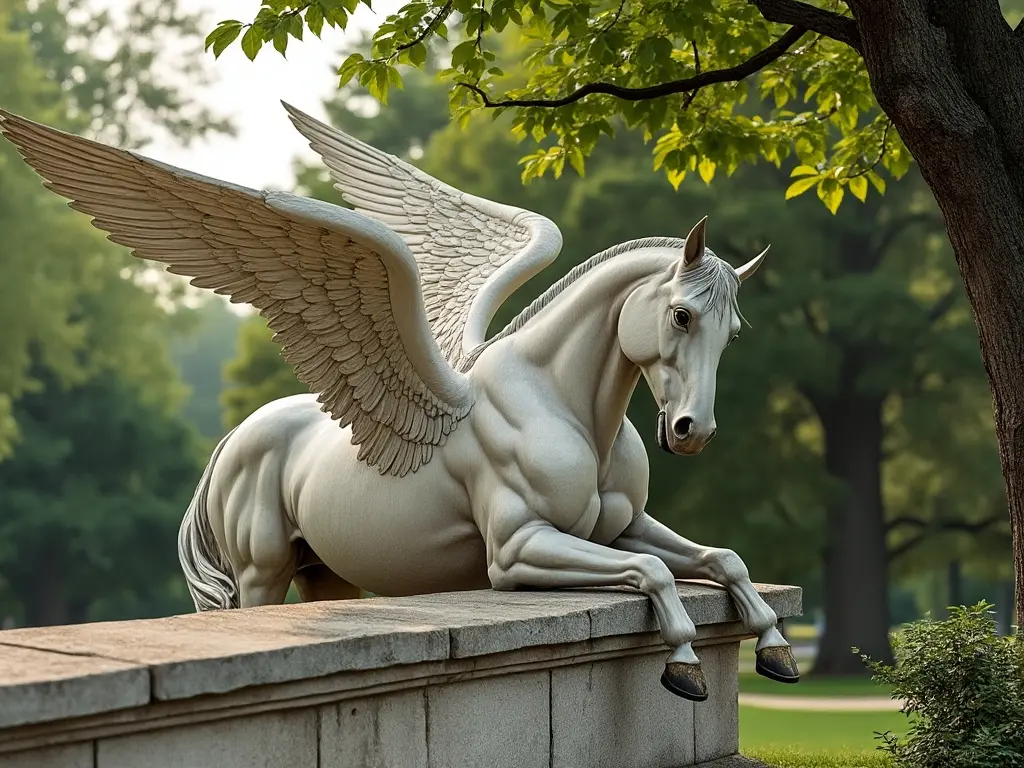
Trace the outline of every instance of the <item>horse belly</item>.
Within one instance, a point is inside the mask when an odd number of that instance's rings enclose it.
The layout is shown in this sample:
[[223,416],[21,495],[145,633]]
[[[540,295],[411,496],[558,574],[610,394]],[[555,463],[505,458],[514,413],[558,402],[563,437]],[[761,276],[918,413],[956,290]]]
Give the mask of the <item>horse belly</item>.
[[326,566],[346,581],[375,594],[394,596],[488,588],[485,543],[471,516],[465,495],[447,472],[439,455],[418,471],[400,478],[384,475],[356,459],[358,448],[349,444],[349,432],[331,424],[332,430],[343,435],[330,434],[331,447],[317,441],[315,468],[303,474],[294,514],[301,535]]

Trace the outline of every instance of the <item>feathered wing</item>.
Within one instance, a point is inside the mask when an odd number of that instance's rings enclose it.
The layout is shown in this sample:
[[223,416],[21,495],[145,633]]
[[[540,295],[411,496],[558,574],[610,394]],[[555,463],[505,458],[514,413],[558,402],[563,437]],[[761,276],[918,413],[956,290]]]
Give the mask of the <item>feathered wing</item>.
[[72,200],[71,207],[85,213],[116,242],[132,248],[136,256],[165,263],[171,272],[192,277],[192,284],[253,305],[264,315],[299,378],[318,394],[324,410],[343,425],[352,425],[352,442],[360,446],[359,458],[383,472],[401,476],[424,465],[473,405],[468,379],[455,372],[440,352],[426,319],[415,259],[401,239],[379,223],[341,207],[288,194],[261,192],[202,177],[131,153],[74,136],[0,111],[0,129],[53,191]]
[[385,224],[403,237],[419,264],[427,318],[446,358],[460,370],[467,354],[484,341],[487,327],[498,308],[516,289],[554,260],[562,247],[562,235],[556,225],[544,216],[465,194],[397,158],[361,142],[305,114],[284,103],[293,123],[328,166],[337,189],[355,209]]

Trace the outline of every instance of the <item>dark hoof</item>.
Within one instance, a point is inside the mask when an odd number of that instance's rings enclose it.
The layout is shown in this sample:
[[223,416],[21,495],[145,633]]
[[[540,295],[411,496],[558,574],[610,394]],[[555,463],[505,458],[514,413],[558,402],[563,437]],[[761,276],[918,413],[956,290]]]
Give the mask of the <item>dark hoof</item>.
[[708,697],[708,692],[705,677],[699,664],[691,664],[679,662],[668,662],[661,678],[661,683],[667,690],[676,695],[689,700],[697,702],[705,701]]
[[763,648],[756,652],[756,672],[761,675],[777,682],[793,684],[798,682],[800,677],[798,668],[790,646],[774,646]]

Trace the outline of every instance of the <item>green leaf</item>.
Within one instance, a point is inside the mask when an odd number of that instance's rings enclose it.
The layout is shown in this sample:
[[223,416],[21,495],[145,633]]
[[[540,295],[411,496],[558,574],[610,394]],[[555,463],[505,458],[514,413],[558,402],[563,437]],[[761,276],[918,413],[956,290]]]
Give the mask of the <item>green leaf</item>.
[[287,26],[287,32],[293,37],[301,41],[303,38],[303,32],[304,28],[301,17],[297,14],[293,14],[289,19]]
[[241,44],[243,52],[251,62],[253,61],[261,48],[264,42],[261,34],[257,31],[255,26],[250,26],[242,37]]
[[834,179],[825,177],[817,187],[817,193],[819,198],[830,212],[835,215],[841,203],[845,193],[844,188]]
[[886,188],[886,183],[874,170],[869,170],[865,175],[868,180],[879,194],[885,194]]
[[789,200],[807,191],[818,183],[819,176],[802,178],[796,181],[787,188],[785,194],[785,199]]
[[342,88],[350,82],[361,70],[364,64],[365,60],[362,54],[354,53],[347,57],[343,64],[339,67],[338,74],[340,78],[338,87]]
[[863,175],[861,176],[854,177],[849,180],[849,187],[851,192],[856,198],[862,202],[865,202],[868,190],[868,179]]
[[310,30],[316,37],[320,37],[324,22],[324,14],[321,5],[315,2],[309,6],[306,12],[305,19],[306,23]]
[[288,43],[288,34],[284,25],[279,25],[275,30],[273,34],[273,43],[274,47],[281,55],[285,55]]
[[215,58],[220,56],[223,52],[239,35],[243,26],[241,22],[231,20],[222,22],[206,39],[206,49],[212,49]]
[[790,175],[791,177],[806,176],[819,176],[820,172],[814,167],[806,165],[799,165],[794,168]]
[[579,176],[583,177],[585,174],[585,163],[583,154],[577,146],[569,146],[567,149],[569,161],[572,166]]
[[453,49],[451,57],[451,66],[456,69],[461,67],[468,61],[474,57],[476,53],[476,45],[475,40],[468,40],[459,44]]
[[701,179],[707,184],[710,184],[714,177],[716,165],[713,161],[705,157],[700,160],[697,169]]
[[410,64],[417,67],[421,67],[426,63],[427,55],[427,50],[424,43],[420,42],[408,49],[408,56]]

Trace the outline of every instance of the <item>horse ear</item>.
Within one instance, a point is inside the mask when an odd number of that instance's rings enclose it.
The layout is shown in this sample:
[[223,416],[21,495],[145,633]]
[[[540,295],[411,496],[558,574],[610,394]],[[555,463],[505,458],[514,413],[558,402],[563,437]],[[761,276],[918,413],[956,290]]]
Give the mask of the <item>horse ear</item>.
[[736,270],[738,276],[741,283],[754,274],[762,263],[770,247],[770,245],[756,257]]
[[707,215],[695,225],[686,238],[684,248],[683,262],[682,266],[684,269],[693,267],[700,263],[704,255],[705,249],[705,232]]

